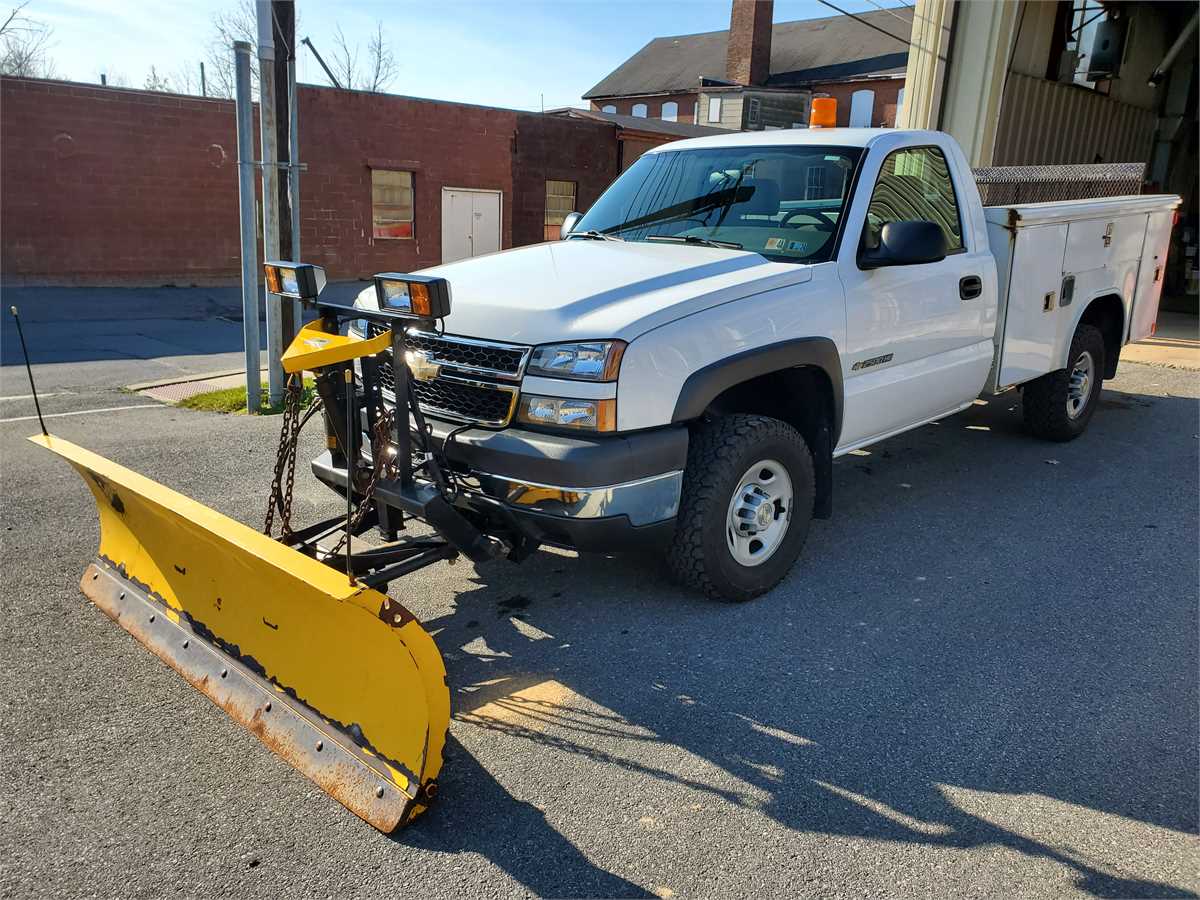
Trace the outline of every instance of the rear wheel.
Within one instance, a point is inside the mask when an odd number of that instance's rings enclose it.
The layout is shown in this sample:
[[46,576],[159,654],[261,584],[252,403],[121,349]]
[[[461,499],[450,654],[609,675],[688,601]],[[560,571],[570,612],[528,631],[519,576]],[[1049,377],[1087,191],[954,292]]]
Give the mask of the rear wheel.
[[781,582],[803,549],[811,519],[814,496],[814,472],[811,452],[800,433],[782,421],[755,415],[728,415],[705,424],[692,435],[676,529],[668,557],[668,565],[678,582],[718,599],[742,601],[761,595]]
[[1066,369],[1050,373],[1025,385],[1022,394],[1023,415],[1026,424],[1034,435],[1044,439],[1061,442],[1072,440],[1084,432],[1098,404],[1105,365],[1105,345],[1101,332],[1092,325],[1080,325],[1072,341]]

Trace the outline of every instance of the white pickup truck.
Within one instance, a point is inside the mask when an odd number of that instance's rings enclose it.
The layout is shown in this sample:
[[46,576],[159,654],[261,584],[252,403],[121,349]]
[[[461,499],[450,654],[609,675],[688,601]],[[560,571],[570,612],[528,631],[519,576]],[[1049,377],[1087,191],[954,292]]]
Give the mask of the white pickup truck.
[[[1122,345],[1153,333],[1176,196],[1139,196],[984,208],[963,152],[948,134],[918,131],[830,129],[739,133],[672,143],[646,153],[618,178],[586,214],[569,216],[562,241],[502,252],[425,271],[449,281],[454,304],[441,332],[408,332],[411,387],[445,456],[475,489],[504,502],[534,540],[589,551],[661,547],[678,580],[711,596],[743,601],[769,590],[783,578],[802,550],[811,520],[832,515],[832,458],[966,408],[980,395],[1020,388],[1025,421],[1034,436],[1062,442],[1079,436],[1095,411],[1102,380],[1114,376]],[[377,294],[368,288],[355,305],[375,307]]]

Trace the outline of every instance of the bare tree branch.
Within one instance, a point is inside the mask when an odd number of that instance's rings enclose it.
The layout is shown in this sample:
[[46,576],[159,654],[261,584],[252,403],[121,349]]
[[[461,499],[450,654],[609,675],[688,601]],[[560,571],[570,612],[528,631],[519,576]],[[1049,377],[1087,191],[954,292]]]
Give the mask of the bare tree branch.
[[170,79],[157,73],[156,67],[152,65],[145,81],[144,85],[144,89],[149,91],[164,92],[172,92],[173,90]]
[[397,74],[398,68],[392,49],[385,41],[381,21],[377,20],[375,31],[371,38],[368,48],[371,69],[366,85],[366,89],[372,92],[382,92],[388,87]]
[[52,31],[51,27],[27,16],[23,13],[30,0],[26,0],[10,10],[0,27],[0,74],[18,77],[53,78],[57,72],[50,54]]
[[347,89],[351,90],[359,88],[360,77],[358,63],[358,45],[350,46],[339,24],[333,36],[333,48],[331,58],[330,67],[339,82]]
[[[206,77],[209,96],[233,98],[235,89],[235,68],[233,44],[237,41],[245,41],[257,45],[257,23],[256,10],[253,0],[239,0],[237,6],[214,13],[212,20],[212,32],[207,57]],[[258,77],[257,56],[252,54],[251,59],[252,90],[257,91]]]
[[381,22],[377,21],[375,29],[368,43],[365,64],[360,66],[361,47],[357,44],[351,44],[340,27],[336,26],[332,39],[332,50],[327,61],[335,79],[346,89],[379,92],[385,90],[398,73],[398,65],[390,45],[386,43]]

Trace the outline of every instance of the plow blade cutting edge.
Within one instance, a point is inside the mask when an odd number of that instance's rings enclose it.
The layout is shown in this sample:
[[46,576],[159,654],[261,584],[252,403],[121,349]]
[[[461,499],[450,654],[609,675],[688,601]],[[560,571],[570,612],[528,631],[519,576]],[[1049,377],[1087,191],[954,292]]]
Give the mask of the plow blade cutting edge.
[[387,833],[422,811],[434,796],[449,717],[449,697],[441,655],[431,637],[404,607],[372,589],[350,584],[347,576],[197,502],[91,452],[50,434],[29,439],[66,459],[81,474],[96,499],[101,529],[99,556],[85,571],[80,588],[96,605],[278,754],[360,817]]

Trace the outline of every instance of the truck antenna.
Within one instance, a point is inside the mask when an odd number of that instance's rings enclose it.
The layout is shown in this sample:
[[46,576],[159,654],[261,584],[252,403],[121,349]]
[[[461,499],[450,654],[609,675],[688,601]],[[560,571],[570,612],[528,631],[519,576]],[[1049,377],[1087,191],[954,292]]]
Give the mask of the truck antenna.
[[39,424],[43,435],[48,435],[40,407],[26,343],[24,337],[19,314],[17,306],[13,305],[10,310],[16,324],[25,364]]

